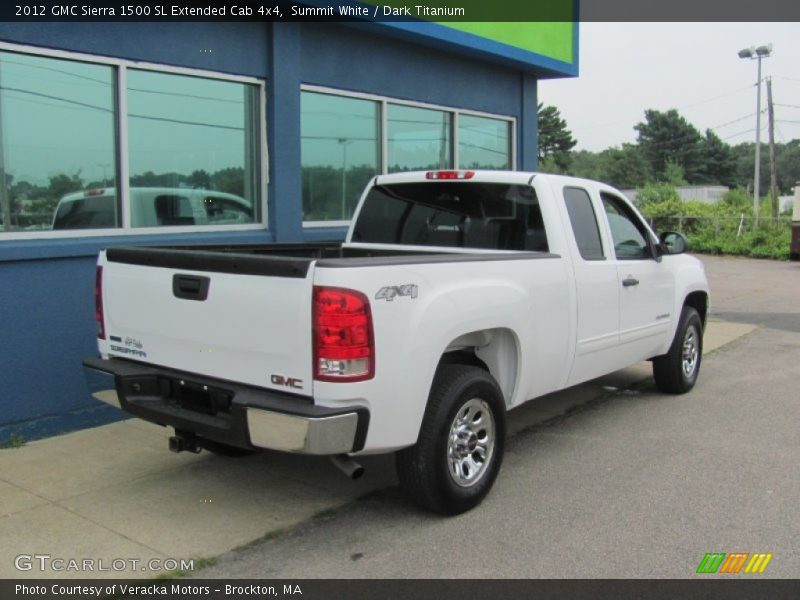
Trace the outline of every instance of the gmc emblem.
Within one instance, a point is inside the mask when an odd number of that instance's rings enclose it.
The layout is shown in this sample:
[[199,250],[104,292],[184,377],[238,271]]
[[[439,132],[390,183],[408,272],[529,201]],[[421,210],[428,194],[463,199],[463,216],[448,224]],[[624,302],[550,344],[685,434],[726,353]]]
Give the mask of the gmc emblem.
[[293,378],[288,378],[282,375],[272,374],[270,377],[271,383],[275,385],[297,389],[303,389],[303,382],[301,379]]

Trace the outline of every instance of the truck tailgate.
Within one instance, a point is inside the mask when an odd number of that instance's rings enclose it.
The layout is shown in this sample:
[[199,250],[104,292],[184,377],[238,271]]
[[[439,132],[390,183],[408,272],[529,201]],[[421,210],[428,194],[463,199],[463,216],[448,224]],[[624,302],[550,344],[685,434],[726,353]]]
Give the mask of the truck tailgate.
[[138,248],[109,250],[100,264],[103,268],[103,304],[108,354],[206,376],[307,395],[311,395],[312,369],[311,311],[312,283],[309,270],[312,260]]

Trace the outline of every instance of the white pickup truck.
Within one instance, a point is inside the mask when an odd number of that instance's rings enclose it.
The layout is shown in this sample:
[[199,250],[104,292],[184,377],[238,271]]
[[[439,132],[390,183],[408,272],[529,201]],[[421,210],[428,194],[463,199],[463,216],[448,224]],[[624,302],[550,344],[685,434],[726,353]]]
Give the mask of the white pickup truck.
[[327,455],[352,476],[362,472],[353,455],[394,452],[400,484],[414,502],[439,513],[456,514],[476,506],[491,489],[503,459],[506,412],[524,402],[648,359],[652,361],[656,387],[667,393],[689,392],[699,373],[709,288],[702,263],[686,254],[686,238],[672,231],[657,237],[633,206],[615,188],[588,180],[536,173],[476,171],[435,171],[376,176],[364,191],[344,244],[153,247],[111,247],[99,255],[96,284],[99,357],[83,361],[93,395],[141,418],[176,429],[169,446],[174,450],[251,451],[261,449]]

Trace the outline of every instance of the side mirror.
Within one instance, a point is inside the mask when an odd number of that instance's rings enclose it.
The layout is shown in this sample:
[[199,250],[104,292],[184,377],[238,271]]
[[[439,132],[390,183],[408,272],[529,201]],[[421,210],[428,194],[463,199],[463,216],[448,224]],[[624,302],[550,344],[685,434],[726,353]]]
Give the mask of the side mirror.
[[659,238],[664,254],[671,255],[681,254],[686,252],[691,248],[688,240],[682,233],[670,231],[660,233]]

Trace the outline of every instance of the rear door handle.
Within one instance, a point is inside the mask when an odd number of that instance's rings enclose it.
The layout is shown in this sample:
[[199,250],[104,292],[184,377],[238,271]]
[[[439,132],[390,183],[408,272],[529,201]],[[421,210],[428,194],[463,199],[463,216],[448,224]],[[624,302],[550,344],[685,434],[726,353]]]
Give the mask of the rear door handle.
[[628,287],[635,286],[639,284],[639,280],[631,276],[629,276],[623,280],[621,284],[625,287]]

